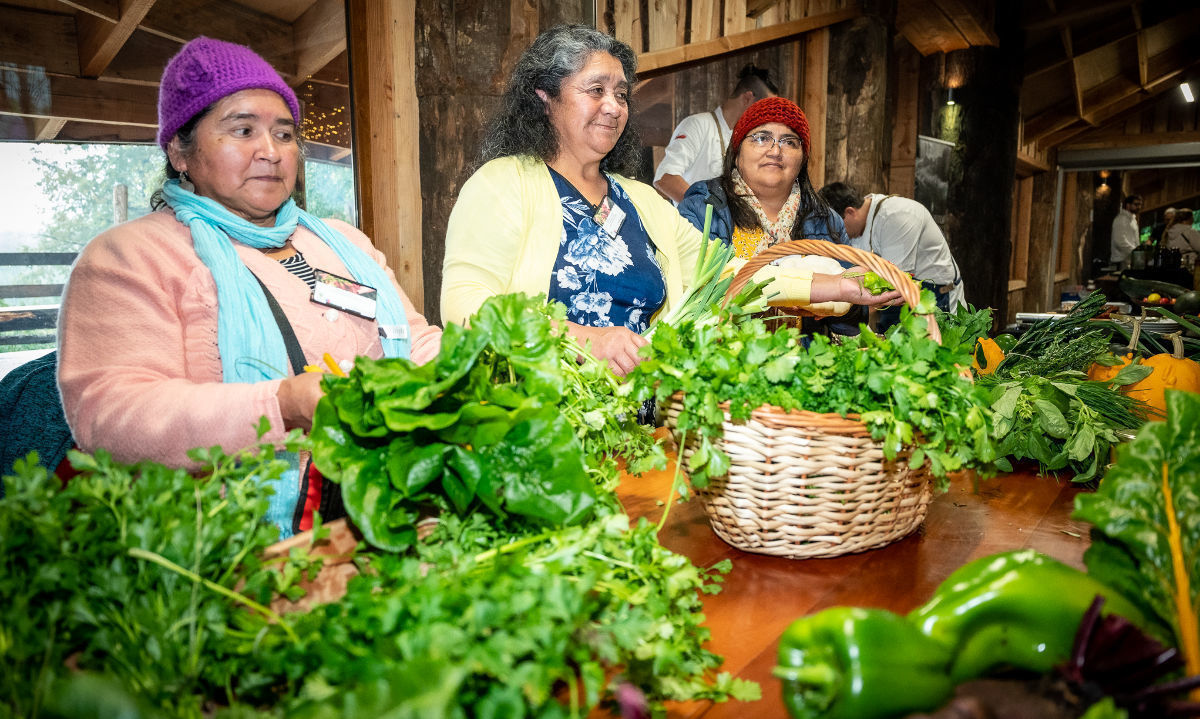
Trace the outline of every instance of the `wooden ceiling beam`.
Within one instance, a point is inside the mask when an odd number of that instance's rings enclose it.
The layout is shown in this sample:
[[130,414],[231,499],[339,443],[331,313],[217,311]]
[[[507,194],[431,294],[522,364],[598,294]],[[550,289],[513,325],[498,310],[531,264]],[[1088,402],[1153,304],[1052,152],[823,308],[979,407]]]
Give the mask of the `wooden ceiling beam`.
[[995,46],[999,45],[999,39],[994,30],[992,18],[981,16],[981,9],[977,3],[964,0],[935,0],[942,12],[971,46]]
[[36,132],[34,140],[40,142],[56,139],[67,121],[62,118],[39,118],[34,120],[34,125]]
[[757,19],[779,3],[779,0],[746,0],[746,17]]
[[74,53],[55,51],[61,48],[74,48],[77,43],[75,20],[69,15],[58,15],[6,7],[4,11],[4,22],[0,24],[0,56],[9,67],[26,72],[36,72],[74,76],[79,74],[78,56]]
[[54,118],[69,121],[134,125],[149,127],[157,127],[157,88],[85,79],[61,77],[48,77],[31,73],[14,73],[18,87],[8,88],[7,103],[0,107],[0,113],[35,118]]
[[154,4],[156,0],[121,0],[119,18],[115,23],[84,12],[77,12],[75,18],[78,38],[77,47],[81,75],[85,77],[97,77],[101,75],[128,40]]
[[120,16],[119,0],[58,0],[61,5],[93,16],[114,23],[118,21]]
[[1026,143],[1039,142],[1050,134],[1060,131],[1079,121],[1079,117],[1072,112],[1072,105],[1068,102],[1062,102],[1030,118],[1024,122],[1022,135]]
[[1073,125],[1050,134],[1041,139],[1038,143],[1038,149],[1043,151],[1053,148],[1060,147],[1074,137],[1075,137],[1094,128],[1081,122]]
[[1110,0],[1109,2],[1099,3],[1078,10],[1054,12],[1050,11],[1043,15],[1029,19],[1022,25],[1027,32],[1049,29],[1076,24],[1132,5],[1131,0]]
[[1170,88],[1171,83],[1187,71],[1189,65],[1197,65],[1196,61],[1191,59],[1190,45],[1173,48],[1152,58],[1148,62],[1149,72],[1153,72],[1153,68],[1162,67],[1162,71],[1144,84],[1138,84],[1122,76],[1111,79],[1091,91],[1086,99],[1089,106],[1089,112],[1084,115],[1084,119],[1094,125],[1105,122],[1117,114],[1146,101],[1161,92]]
[[1200,142],[1200,131],[1181,131],[1162,133],[1125,134],[1111,131],[1094,130],[1076,142],[1070,143],[1070,149],[1094,149],[1140,147],[1164,144],[1191,143]]
[[292,25],[229,0],[172,0],[155,4],[141,24],[142,29],[182,44],[199,35],[203,35],[250,46],[292,82],[297,81],[292,76],[296,66],[294,54]]
[[63,142],[94,143],[106,142],[111,143],[154,143],[156,139],[156,127],[111,124],[88,122],[68,122],[62,127],[55,141]]
[[1134,22],[1137,32],[1138,73],[1139,79],[1139,85],[1144,88],[1148,83],[1148,58],[1147,41],[1141,15],[1140,6],[1135,4],[1131,9],[1134,17]]
[[295,50],[295,66],[293,75],[297,81],[301,81],[317,73],[346,50],[345,0],[318,0],[295,21],[292,27],[293,43]]
[[673,71],[692,64],[757,46],[779,42],[815,30],[859,17],[862,10],[855,4],[850,7],[797,20],[725,36],[712,40],[689,44],[678,47],[637,54],[638,76],[645,79]]
[[1069,60],[1069,67],[1076,110],[1076,115],[1080,117],[1084,116],[1083,95],[1078,64],[1078,60],[1075,56],[1072,43],[1071,31],[1069,27],[1062,27],[1059,32],[1065,53]]

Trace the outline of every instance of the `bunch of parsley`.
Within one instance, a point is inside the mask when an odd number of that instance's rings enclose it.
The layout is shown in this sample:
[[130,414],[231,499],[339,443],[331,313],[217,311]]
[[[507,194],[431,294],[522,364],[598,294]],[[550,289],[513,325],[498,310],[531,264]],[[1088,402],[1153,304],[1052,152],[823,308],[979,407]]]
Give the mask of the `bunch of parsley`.
[[286,642],[291,628],[265,605],[278,593],[296,597],[298,571],[282,572],[261,562],[261,551],[278,539],[278,529],[264,521],[268,491],[258,479],[275,476],[283,466],[269,448],[227,456],[217,449],[191,453],[206,468],[200,476],[150,463],[128,466],[113,462],[108,455],[71,452],[71,461],[80,472],[66,487],[31,460],[17,463],[14,476],[6,478],[7,496],[0,503],[0,713],[33,718],[71,694],[61,691],[61,682],[77,671],[112,675],[147,708],[169,716],[201,717],[199,696],[222,697],[240,683],[244,646],[277,633]]
[[659,546],[655,526],[604,509],[590,521],[570,527],[501,526],[490,513],[443,517],[433,536],[402,554],[367,552],[354,557],[361,571],[339,601],[280,618],[264,605],[277,594],[297,596],[292,581],[310,564],[301,551],[280,570],[267,567],[257,558],[278,532],[263,521],[267,492],[255,477],[269,477],[278,469],[266,449],[234,460],[209,451],[216,464],[203,478],[151,464],[130,467],[75,452],[73,462],[84,471],[64,489],[33,462],[20,464],[0,505],[0,548],[5,564],[0,597],[0,716],[47,717],[342,717],[582,716],[596,706],[613,703],[619,686],[636,686],[656,714],[666,699],[757,699],[758,686],[717,672],[721,660],[703,647],[710,634],[701,624],[700,595],[717,591],[728,561],[706,570]]
[[702,648],[710,633],[701,625],[700,594],[715,592],[729,561],[705,571],[658,545],[655,528],[644,521],[630,529],[627,516],[617,512],[582,525],[521,536],[499,534],[481,514],[465,520],[447,518],[413,556],[381,555],[370,557],[366,571],[352,581],[345,598],[294,621],[302,641],[293,645],[273,635],[258,670],[290,679],[294,690],[275,709],[283,716],[305,718],[378,715],[401,708],[421,707],[420,717],[497,716],[554,717],[583,716],[589,709],[613,701],[615,687],[625,683],[639,687],[652,707],[667,699],[757,699],[757,685],[716,673],[721,659]]
[[883,446],[886,458],[893,459],[906,447],[912,467],[928,461],[934,475],[944,480],[948,473],[968,466],[991,472],[995,453],[985,392],[963,377],[963,368],[970,366],[970,356],[961,346],[940,344],[929,336],[924,317],[904,307],[901,322],[882,338],[868,331],[836,342],[816,335],[806,345],[794,329],[769,327],[763,320],[732,312],[722,323],[659,328],[652,341],[648,358],[631,374],[633,392],[653,392],[661,403],[680,393],[683,407],[676,426],[698,441],[687,465],[691,479],[698,487],[729,470],[729,457],[717,446],[725,416],[723,402],[734,420],[747,420],[751,411],[763,405],[859,417]]

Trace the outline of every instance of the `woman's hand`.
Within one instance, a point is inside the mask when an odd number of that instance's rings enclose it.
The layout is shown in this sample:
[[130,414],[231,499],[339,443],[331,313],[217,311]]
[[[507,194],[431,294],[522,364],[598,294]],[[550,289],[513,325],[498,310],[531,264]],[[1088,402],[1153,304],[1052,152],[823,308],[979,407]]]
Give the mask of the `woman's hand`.
[[282,380],[276,394],[284,424],[284,428],[288,430],[298,428],[308,433],[311,428],[316,405],[323,395],[320,384],[323,373],[315,372],[306,372]]
[[644,337],[624,327],[612,327],[596,328],[567,322],[567,333],[601,362],[607,362],[611,370],[618,376],[624,376],[643,360],[638,355],[638,349],[649,343]]
[[877,306],[897,304],[903,301],[898,290],[892,290],[876,295],[871,294],[857,279],[836,275],[822,274],[818,273],[813,275],[810,293],[810,302],[814,303],[830,301],[838,301],[869,306]]

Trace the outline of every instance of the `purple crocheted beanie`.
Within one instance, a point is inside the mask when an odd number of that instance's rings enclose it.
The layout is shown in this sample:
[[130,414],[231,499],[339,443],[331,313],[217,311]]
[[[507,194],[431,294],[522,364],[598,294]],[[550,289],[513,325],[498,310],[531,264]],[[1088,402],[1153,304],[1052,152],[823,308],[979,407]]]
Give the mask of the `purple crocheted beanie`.
[[296,95],[272,66],[249,47],[206,37],[198,37],[188,42],[168,63],[161,79],[158,103],[159,132],[158,143],[164,151],[181,126],[212,103],[241,90],[262,88],[277,92],[288,106],[296,123],[300,125],[300,109]]

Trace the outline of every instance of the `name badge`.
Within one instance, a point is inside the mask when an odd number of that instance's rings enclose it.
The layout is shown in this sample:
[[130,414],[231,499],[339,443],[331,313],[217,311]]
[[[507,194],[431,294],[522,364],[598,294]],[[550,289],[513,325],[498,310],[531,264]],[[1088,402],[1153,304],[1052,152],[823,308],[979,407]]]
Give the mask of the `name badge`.
[[316,281],[311,298],[314,303],[344,311],[371,320],[376,319],[377,305],[377,289],[319,269],[314,269]]
[[409,337],[409,327],[406,325],[389,325],[379,324],[379,332],[380,336],[385,339],[402,340],[407,340]]
[[617,234],[627,214],[618,206],[614,204],[611,208],[608,216],[605,220],[602,226],[602,230],[612,238],[616,238]]

